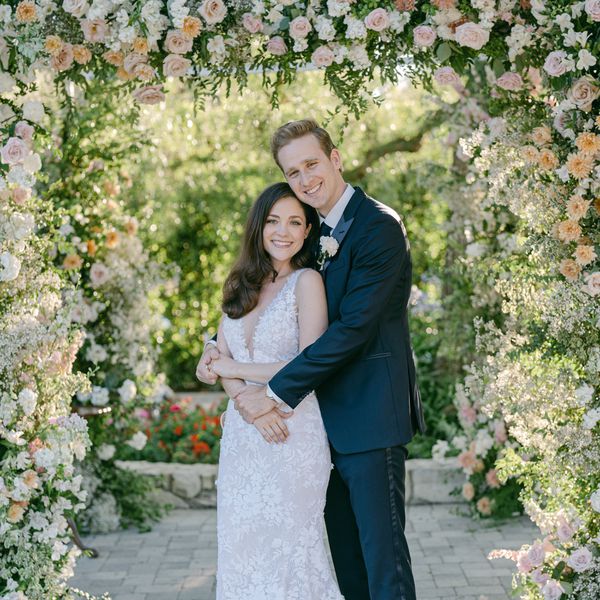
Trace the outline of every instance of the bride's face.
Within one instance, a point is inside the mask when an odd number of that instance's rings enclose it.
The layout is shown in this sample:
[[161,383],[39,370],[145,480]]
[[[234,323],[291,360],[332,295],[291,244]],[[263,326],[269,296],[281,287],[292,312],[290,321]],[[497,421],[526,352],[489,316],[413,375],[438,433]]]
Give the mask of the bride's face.
[[275,262],[287,262],[300,251],[306,238],[309,234],[311,227],[307,223],[304,211],[299,201],[293,197],[284,197],[277,201],[273,206],[266,220],[263,230],[263,242],[265,250]]

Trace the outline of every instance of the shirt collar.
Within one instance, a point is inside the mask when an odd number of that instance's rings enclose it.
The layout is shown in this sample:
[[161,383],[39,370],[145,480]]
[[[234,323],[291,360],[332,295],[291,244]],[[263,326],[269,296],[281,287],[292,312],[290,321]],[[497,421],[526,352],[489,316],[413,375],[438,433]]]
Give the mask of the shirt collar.
[[350,184],[347,184],[343,193],[325,219],[320,216],[321,223],[324,222],[334,230],[341,218],[355,190]]

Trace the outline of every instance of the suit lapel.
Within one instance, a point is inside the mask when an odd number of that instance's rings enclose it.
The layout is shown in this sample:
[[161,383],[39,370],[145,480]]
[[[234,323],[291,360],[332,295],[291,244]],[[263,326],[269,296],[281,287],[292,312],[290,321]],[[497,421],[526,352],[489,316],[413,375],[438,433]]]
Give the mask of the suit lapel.
[[[343,214],[331,235],[339,244],[337,255],[340,251],[341,245],[355,219],[355,214],[362,200],[365,196],[363,191],[357,186]],[[321,273],[325,273],[326,270],[332,259],[325,260]]]

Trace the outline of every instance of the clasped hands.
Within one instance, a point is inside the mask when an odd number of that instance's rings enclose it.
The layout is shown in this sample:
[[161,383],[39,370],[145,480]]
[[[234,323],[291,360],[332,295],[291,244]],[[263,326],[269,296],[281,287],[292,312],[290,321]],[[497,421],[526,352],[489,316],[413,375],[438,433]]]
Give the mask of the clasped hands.
[[[284,443],[289,435],[289,431],[284,421],[294,413],[281,411],[274,400],[266,395],[266,386],[244,385],[232,398],[236,410],[246,422],[255,426],[268,443]],[[199,380],[208,384],[215,384],[220,376],[225,379],[234,379],[238,378],[236,371],[236,361],[229,357],[222,355],[216,347],[212,344],[205,349],[196,371],[196,375]]]

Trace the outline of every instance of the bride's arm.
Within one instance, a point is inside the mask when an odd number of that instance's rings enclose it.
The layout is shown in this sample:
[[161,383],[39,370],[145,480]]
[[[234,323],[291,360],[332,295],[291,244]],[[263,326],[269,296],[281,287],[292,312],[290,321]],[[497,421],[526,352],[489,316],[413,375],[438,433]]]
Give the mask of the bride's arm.
[[[247,386],[241,378],[227,377],[221,377],[221,383],[225,391],[230,398],[234,398],[239,393]],[[223,320],[221,319],[219,326],[217,338],[217,348],[219,351],[221,356],[229,360],[233,360],[224,335],[222,329]]]
[[[298,309],[299,329],[299,347],[301,351],[316,340],[327,329],[327,307],[324,287],[321,275],[317,271],[307,270],[298,277],[296,292]],[[265,384],[281,369],[290,361],[284,361],[276,363],[241,363],[225,357],[213,363],[213,367],[216,373],[222,376],[232,377],[260,384]]]

